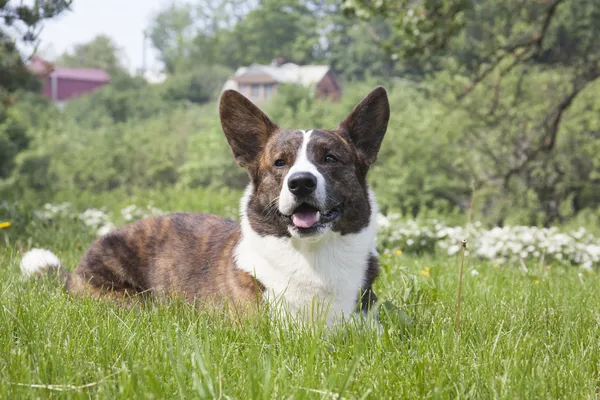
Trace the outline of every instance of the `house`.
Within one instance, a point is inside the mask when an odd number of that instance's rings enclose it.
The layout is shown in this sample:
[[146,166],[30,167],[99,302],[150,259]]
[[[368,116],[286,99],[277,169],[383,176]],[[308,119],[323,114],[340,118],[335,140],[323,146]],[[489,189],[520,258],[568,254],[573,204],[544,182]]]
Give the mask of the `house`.
[[83,94],[89,93],[111,82],[110,75],[105,71],[101,69],[89,68],[80,68],[58,67],[53,64],[38,57],[34,57],[28,66],[30,71],[36,76],[43,80],[43,94],[59,104]]
[[281,59],[273,61],[270,65],[253,64],[247,67],[241,67],[235,73],[225,84],[223,90],[233,89],[238,91],[257,104],[269,99],[277,92],[279,85],[289,83],[302,85],[313,90],[316,97],[321,98],[329,98],[334,101],[338,101],[341,96],[341,85],[336,75],[328,65],[307,65],[301,66],[291,63],[283,63]]

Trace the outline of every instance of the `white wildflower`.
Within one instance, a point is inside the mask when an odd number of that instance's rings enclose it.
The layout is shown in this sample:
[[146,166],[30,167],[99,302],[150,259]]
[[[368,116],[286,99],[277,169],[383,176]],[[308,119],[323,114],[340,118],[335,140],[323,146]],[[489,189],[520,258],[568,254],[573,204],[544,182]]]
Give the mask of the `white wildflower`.
[[526,261],[532,258],[540,259],[541,254],[564,263],[578,265],[585,265],[591,268],[595,265],[600,264],[600,238],[596,238],[583,228],[570,232],[561,232],[557,227],[543,228],[524,226],[506,226],[487,229],[478,221],[465,227],[459,226],[449,226],[437,220],[420,221],[410,220],[402,220],[399,214],[389,214],[384,222],[386,229],[381,231],[381,235],[386,235],[386,242],[401,248],[407,246],[415,250],[422,250],[433,244],[434,248],[450,255],[457,254],[460,250],[459,240],[466,237],[469,241],[469,248],[474,256],[500,264],[521,259]]
[[390,221],[387,217],[380,213],[378,213],[376,219],[378,226],[383,227],[388,227],[391,225]]
[[448,255],[454,255],[459,252],[460,248],[460,246],[456,244],[449,247],[448,247],[447,251]]

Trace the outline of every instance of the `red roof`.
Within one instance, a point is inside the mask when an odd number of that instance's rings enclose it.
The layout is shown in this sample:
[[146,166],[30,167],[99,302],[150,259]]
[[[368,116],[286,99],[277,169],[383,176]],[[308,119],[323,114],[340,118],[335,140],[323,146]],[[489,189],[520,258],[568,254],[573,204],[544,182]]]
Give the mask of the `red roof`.
[[34,75],[41,76],[46,76],[53,72],[56,77],[60,79],[75,80],[93,82],[104,82],[106,83],[110,81],[110,75],[104,70],[96,68],[76,68],[55,66],[50,62],[44,60],[38,56],[34,56],[29,64],[29,68]]
[[110,75],[105,71],[100,69],[86,68],[77,68],[59,67],[55,67],[53,72],[56,77],[66,79],[87,81],[102,82],[110,82]]

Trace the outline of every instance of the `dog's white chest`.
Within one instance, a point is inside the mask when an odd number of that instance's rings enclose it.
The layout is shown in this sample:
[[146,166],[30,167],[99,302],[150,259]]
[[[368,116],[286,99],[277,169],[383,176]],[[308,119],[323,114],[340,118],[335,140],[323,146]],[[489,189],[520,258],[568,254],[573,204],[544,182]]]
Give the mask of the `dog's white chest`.
[[364,280],[370,252],[372,248],[372,241],[366,237],[367,233],[360,233],[342,236],[335,233],[318,243],[299,243],[289,239],[260,236],[250,230],[243,229],[244,235],[235,252],[237,266],[256,277],[265,287],[265,298],[278,309],[285,309],[295,315],[310,319],[325,318],[328,324],[337,320],[349,318],[354,312],[360,289]]

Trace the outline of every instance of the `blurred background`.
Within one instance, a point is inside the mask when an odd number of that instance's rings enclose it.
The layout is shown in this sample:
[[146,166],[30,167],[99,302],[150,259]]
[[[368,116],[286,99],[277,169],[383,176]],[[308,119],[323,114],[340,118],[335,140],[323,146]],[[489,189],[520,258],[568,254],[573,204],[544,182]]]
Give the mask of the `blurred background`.
[[408,218],[436,218],[453,223],[474,219],[488,226],[514,224],[538,226],[584,226],[597,231],[600,219],[600,4],[597,0],[281,0],[100,1],[86,0],[8,1],[0,1],[0,200],[4,205],[0,219],[16,221],[26,210],[65,200],[79,207],[118,207],[142,201],[169,210],[214,211],[236,218],[235,206],[248,179],[243,170],[235,166],[218,120],[217,101],[223,88],[235,88],[261,106],[276,123],[285,128],[333,128],[374,85],[385,85],[391,98],[392,116],[379,158],[369,177],[383,211]]

